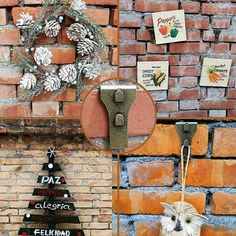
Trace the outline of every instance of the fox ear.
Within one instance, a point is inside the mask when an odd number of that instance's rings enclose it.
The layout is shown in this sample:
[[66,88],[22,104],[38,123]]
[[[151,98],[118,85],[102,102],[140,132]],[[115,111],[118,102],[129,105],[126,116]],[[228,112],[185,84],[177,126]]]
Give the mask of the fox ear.
[[169,204],[162,202],[161,203],[161,204],[164,208],[164,213],[168,215],[177,215],[177,212],[173,209],[174,208],[169,205]]

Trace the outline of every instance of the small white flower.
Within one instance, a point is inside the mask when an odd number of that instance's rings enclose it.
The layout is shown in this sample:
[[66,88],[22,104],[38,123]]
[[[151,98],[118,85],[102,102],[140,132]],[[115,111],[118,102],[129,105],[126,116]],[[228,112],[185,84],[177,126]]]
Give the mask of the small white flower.
[[51,64],[52,57],[52,53],[49,49],[42,47],[38,47],[40,48],[37,48],[35,52],[34,57],[35,60],[38,65],[42,65],[47,66]]
[[86,10],[86,5],[83,1],[79,0],[74,0],[71,4],[71,8],[76,11],[82,13]]

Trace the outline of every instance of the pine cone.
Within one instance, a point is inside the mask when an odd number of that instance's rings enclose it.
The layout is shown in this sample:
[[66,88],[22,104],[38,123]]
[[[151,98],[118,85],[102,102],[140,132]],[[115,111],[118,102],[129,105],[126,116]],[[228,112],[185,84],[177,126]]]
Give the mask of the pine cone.
[[44,84],[45,90],[48,91],[54,91],[59,89],[61,85],[61,84],[60,80],[58,76],[54,74],[50,74],[50,75],[46,77]]
[[86,38],[83,41],[79,42],[78,42],[77,46],[77,50],[78,54],[81,54],[82,56],[91,54],[94,50],[95,46],[97,46],[97,43],[96,42]]
[[87,32],[84,26],[78,23],[75,23],[71,25],[67,30],[67,37],[72,41],[80,41],[85,39]]
[[34,57],[35,60],[38,65],[42,65],[47,66],[51,64],[52,54],[50,50],[46,48],[42,47],[38,48],[37,48],[35,52]]
[[44,31],[46,35],[46,36],[50,37],[54,37],[58,35],[61,28],[60,23],[59,25],[58,21],[54,20],[49,20],[51,21],[46,21],[46,25],[45,26]]
[[60,68],[59,76],[61,80],[69,83],[76,84],[77,72],[77,71],[74,65],[70,64],[72,65],[68,65],[62,66],[61,70]]
[[88,64],[85,65],[83,69],[84,75],[85,77],[90,79],[94,79],[101,73],[102,69],[101,63],[97,62],[99,61],[96,61],[92,62]]
[[29,89],[27,90],[34,88],[37,82],[37,80],[34,74],[30,73],[26,73],[21,79],[20,84],[20,88],[25,89]]
[[29,16],[29,13],[21,13],[20,15],[20,19],[17,20],[16,26],[21,29],[23,29],[30,28],[34,23],[33,18],[30,14]]
[[82,14],[83,14],[86,9],[86,5],[83,1],[79,0],[74,0],[71,4],[71,8],[76,11]]

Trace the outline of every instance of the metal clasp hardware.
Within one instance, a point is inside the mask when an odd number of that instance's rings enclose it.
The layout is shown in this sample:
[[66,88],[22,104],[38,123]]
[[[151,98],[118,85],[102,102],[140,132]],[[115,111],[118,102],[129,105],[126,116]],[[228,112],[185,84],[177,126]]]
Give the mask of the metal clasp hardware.
[[128,145],[128,117],[129,111],[136,97],[136,91],[137,89],[135,85],[101,85],[100,88],[100,98],[104,104],[108,113],[109,119],[109,131],[110,149],[125,149]]
[[184,159],[186,162],[187,158],[188,152],[188,147],[191,146],[192,140],[193,137],[196,132],[198,123],[196,122],[177,122],[176,125],[177,132],[180,138],[181,144],[181,146],[184,146]]

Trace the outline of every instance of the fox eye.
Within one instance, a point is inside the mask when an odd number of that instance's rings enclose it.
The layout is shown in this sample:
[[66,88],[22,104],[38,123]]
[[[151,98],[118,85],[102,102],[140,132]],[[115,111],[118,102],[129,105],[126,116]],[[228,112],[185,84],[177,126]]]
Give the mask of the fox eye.
[[186,223],[189,223],[187,224],[191,223],[191,219],[189,218],[187,218],[186,221]]
[[172,221],[175,221],[176,220],[176,216],[173,215],[171,218]]

